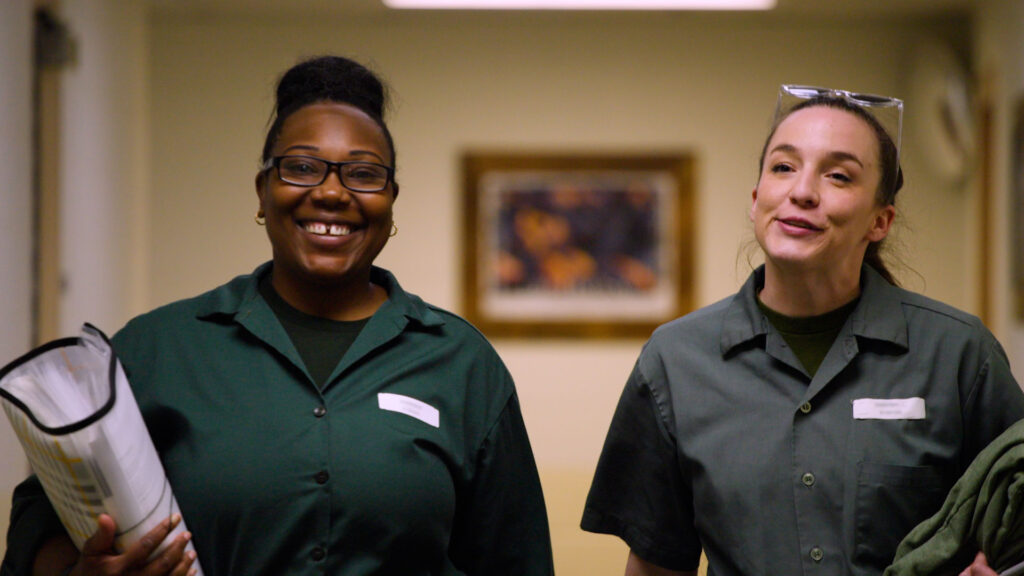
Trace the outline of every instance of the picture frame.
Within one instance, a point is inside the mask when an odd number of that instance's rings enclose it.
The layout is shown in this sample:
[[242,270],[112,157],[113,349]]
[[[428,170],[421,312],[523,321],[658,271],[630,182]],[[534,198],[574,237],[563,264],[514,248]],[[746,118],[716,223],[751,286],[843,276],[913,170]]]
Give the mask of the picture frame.
[[647,338],[656,327],[693,309],[694,207],[694,160],[690,154],[528,153],[467,152],[462,158],[463,270],[463,315],[489,337],[548,338]]

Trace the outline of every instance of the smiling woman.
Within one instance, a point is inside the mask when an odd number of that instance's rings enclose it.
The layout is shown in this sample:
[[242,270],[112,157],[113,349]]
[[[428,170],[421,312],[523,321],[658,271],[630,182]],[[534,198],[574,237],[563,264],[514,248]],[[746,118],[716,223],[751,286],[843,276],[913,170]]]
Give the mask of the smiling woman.
[[[882,575],[902,538],[936,511],[968,464],[988,443],[1024,415],[1024,395],[1013,378],[1003,349],[977,318],[896,286],[880,255],[880,247],[895,219],[895,197],[903,182],[898,160],[898,133],[890,133],[872,112],[876,104],[891,111],[897,100],[833,90],[783,87],[783,96],[804,95],[794,107],[781,107],[765,145],[749,215],[765,260],[736,295],[660,327],[646,345],[620,398],[584,511],[583,529],[620,535],[631,548],[625,572],[630,576],[692,574],[703,551],[711,572],[720,575],[821,573]],[[980,555],[972,573],[994,575]]]
[[875,134],[871,127],[851,112],[820,106],[798,110],[778,126],[766,149],[760,180],[752,195],[751,217],[756,237],[766,256],[766,283],[760,294],[761,301],[770,308],[793,316],[809,316],[828,312],[854,299],[858,295],[860,270],[868,244],[881,242],[886,236],[895,216],[894,205],[877,201],[875,192],[881,185],[881,168]]
[[[399,188],[395,178],[395,147],[384,119],[387,90],[372,72],[350,59],[328,56],[298,63],[279,80],[275,112],[255,178],[258,223],[265,224],[273,260],[205,294],[168,305],[133,319],[112,339],[192,534],[176,539],[169,551],[149,562],[146,548],[112,549],[114,522],[105,516],[80,554],[70,543],[35,477],[17,488],[3,574],[123,574],[144,567],[147,574],[189,575],[193,558],[181,551],[190,537],[207,576],[326,573],[365,576],[424,574],[547,576],[553,572],[548,526],[539,480],[511,376],[489,343],[469,323],[404,291],[392,274],[373,264],[394,230],[393,207]],[[166,532],[153,532],[148,540],[158,543]]]

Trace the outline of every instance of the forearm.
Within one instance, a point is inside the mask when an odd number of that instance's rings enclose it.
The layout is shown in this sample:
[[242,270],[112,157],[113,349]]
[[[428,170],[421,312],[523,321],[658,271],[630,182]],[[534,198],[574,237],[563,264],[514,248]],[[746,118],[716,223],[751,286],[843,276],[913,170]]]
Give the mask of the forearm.
[[49,538],[41,545],[35,557],[32,570],[32,576],[50,576],[62,574],[78,560],[79,552],[68,535],[63,534]]
[[679,571],[666,569],[650,563],[637,556],[631,551],[627,560],[625,572],[625,576],[697,576],[697,571]]

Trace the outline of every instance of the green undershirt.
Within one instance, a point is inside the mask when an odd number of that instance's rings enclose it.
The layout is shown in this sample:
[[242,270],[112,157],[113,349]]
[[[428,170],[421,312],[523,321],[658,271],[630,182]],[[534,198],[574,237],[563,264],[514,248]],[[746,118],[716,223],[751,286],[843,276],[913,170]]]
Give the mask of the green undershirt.
[[259,291],[285,329],[310,375],[318,387],[323,388],[334,369],[370,318],[353,321],[337,321],[307,314],[288,304],[273,288],[269,273],[259,280]]
[[811,377],[814,376],[850,314],[859,302],[859,298],[841,307],[821,315],[806,317],[792,317],[781,314],[769,308],[758,298],[758,306],[795,354]]

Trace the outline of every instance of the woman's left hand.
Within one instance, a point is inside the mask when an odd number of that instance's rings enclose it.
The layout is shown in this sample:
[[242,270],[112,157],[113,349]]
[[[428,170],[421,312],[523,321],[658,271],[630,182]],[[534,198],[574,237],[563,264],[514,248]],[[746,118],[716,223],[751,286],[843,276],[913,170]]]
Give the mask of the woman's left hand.
[[972,564],[959,574],[959,576],[999,576],[996,572],[989,567],[984,553],[979,551]]

